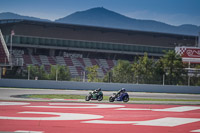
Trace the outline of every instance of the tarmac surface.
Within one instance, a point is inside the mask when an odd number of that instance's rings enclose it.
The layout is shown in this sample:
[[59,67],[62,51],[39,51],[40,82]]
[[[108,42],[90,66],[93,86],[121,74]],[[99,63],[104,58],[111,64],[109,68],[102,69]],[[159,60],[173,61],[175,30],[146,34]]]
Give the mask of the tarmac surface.
[[120,103],[122,104],[96,103],[80,103],[60,102],[56,102],[14,101],[0,101],[0,132],[27,133],[94,133],[108,133],[119,133],[123,132],[128,133],[170,133],[181,133],[200,132],[200,105],[167,105],[145,104],[128,104]]
[[[119,133],[123,132],[130,133],[177,133],[200,133],[200,102],[184,102],[180,101],[178,102],[170,101],[172,102],[160,101],[129,101],[128,104],[121,102],[110,103],[106,101],[101,102],[93,101],[85,102],[84,100],[70,99],[42,99],[24,98],[12,97],[17,95],[34,94],[60,94],[83,95],[87,95],[90,91],[62,90],[40,89],[30,89],[8,88],[0,88],[0,133],[94,133],[103,133],[101,132]],[[133,92],[129,93],[130,97],[141,98],[175,99],[200,100],[199,95],[187,94],[176,94],[154,93],[136,93]],[[102,92],[108,96],[114,92]]]
[[[31,101],[50,101],[48,100],[57,101],[70,101],[70,100],[54,99],[40,99],[30,98],[12,97],[18,95],[37,94],[58,94],[77,95],[82,95],[86,96],[90,91],[82,90],[84,91],[76,90],[62,90],[44,89],[31,89],[13,88],[0,88],[0,100],[4,100]],[[129,96],[133,98],[141,98],[160,99],[177,99],[196,100],[200,100],[200,95],[196,94],[177,94],[159,93],[154,93],[136,92],[128,92]],[[157,104],[183,104],[200,105],[200,102],[198,101],[156,101],[130,101],[127,103],[138,103]],[[105,96],[110,96],[111,94],[115,92],[109,91],[103,91],[103,92]],[[77,100],[71,100],[72,101],[79,101]],[[80,101],[84,101],[84,98],[83,100],[79,100]],[[106,102],[108,101],[104,101],[102,102]],[[91,101],[94,102],[96,101]]]

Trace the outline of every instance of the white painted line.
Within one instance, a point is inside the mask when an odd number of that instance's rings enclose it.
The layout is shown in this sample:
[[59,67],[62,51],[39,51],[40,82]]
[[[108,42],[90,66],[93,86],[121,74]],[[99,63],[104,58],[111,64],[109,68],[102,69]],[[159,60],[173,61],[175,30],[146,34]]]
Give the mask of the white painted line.
[[27,105],[31,103],[19,102],[0,102],[0,106],[4,106],[7,105],[5,106],[10,105]]
[[22,130],[18,130],[14,132],[25,133],[43,133],[43,131],[28,131]]
[[[71,113],[64,113],[48,112],[20,112],[18,113],[29,114],[44,114],[44,117],[14,117],[4,116],[0,116],[0,119],[4,119],[8,120],[6,119],[13,120],[82,120],[95,119],[99,119],[104,117],[100,115],[87,114]],[[45,117],[45,115],[55,115],[51,117]]]
[[[25,106],[23,107],[28,107],[43,108],[115,108],[126,107],[123,105],[118,105],[104,104],[91,104],[77,103],[49,103],[49,105],[63,105],[61,106]],[[69,106],[72,105],[74,106]]]
[[171,117],[167,117],[165,118],[156,119],[152,120],[140,121],[115,121],[103,120],[99,120],[83,121],[82,123],[100,124],[129,124],[138,125],[151,126],[155,126],[172,127],[177,126],[185,124],[187,124],[200,121],[200,119],[190,118],[179,118]]
[[157,126],[172,127],[177,126],[190,123],[195,122],[196,122],[200,121],[200,119],[196,118],[179,118],[171,117],[167,117],[165,118],[157,119],[145,121],[142,121],[138,122],[135,124],[133,125],[140,125],[153,126]]
[[137,108],[120,108],[115,110],[151,110],[153,109],[149,109]]
[[99,120],[93,120],[89,121],[85,121],[80,123],[86,123],[99,124],[133,124],[137,122],[135,121],[113,121]]
[[162,111],[175,112],[182,112],[196,110],[200,109],[200,106],[179,106],[181,107],[177,107],[162,109],[153,109],[153,111]]
[[161,109],[151,109],[137,108],[120,108],[115,110],[144,110],[155,111],[159,111],[174,112],[184,112],[189,111],[196,110],[200,109],[200,106],[179,106],[181,107],[176,107]]
[[196,129],[198,130],[193,130],[190,132],[195,132],[200,133],[200,129]]

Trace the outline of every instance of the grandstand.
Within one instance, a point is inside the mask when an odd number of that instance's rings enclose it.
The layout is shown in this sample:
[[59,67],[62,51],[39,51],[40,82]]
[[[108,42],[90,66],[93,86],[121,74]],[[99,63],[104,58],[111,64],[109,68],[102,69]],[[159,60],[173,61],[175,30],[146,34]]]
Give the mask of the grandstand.
[[1,29],[0,31],[0,66],[5,66],[9,65],[9,51],[8,50],[5,42],[3,36],[1,32]]
[[[180,35],[160,33],[128,30],[98,27],[67,24],[48,22],[35,21],[25,20],[0,20],[0,28],[2,31],[7,47],[11,46],[10,39],[11,41],[11,31],[14,30],[15,34],[12,38],[12,44],[13,48],[12,52],[13,56],[12,65],[17,66],[21,69],[25,69],[28,65],[32,64],[37,66],[44,65],[46,71],[49,72],[50,70],[50,66],[58,64],[61,65],[68,66],[72,77],[81,77],[87,66],[99,65],[98,74],[101,78],[111,69],[117,64],[117,60],[122,59],[132,61],[136,57],[144,54],[144,52],[147,52],[149,56],[153,57],[156,59],[164,55],[164,51],[173,50],[177,46],[189,46],[195,47],[197,37],[195,36]],[[3,44],[0,45],[1,52],[0,59],[0,63],[8,64],[8,52]],[[6,52],[2,52],[2,48]]]

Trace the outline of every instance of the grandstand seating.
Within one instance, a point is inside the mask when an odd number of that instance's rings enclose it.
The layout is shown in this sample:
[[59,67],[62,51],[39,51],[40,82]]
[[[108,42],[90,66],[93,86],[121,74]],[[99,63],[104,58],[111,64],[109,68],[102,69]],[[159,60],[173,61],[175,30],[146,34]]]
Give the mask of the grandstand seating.
[[109,67],[110,68],[114,67],[115,64],[114,63],[112,60],[107,60],[107,63]]
[[83,66],[85,67],[86,66],[83,60],[83,58],[77,58],[77,59],[82,65]]
[[55,58],[57,62],[58,65],[62,65],[66,66],[66,63],[63,57],[59,56],[55,56],[57,57]]
[[47,56],[41,55],[40,54],[39,58],[41,62],[41,64],[46,65],[50,65],[49,61]]
[[42,64],[42,62],[39,55],[36,55],[32,57],[39,63],[37,64]]
[[48,56],[49,63],[53,65],[56,65],[56,61],[55,61],[54,57],[50,56],[51,57]]
[[77,71],[79,75],[79,76],[83,76],[84,69],[82,67],[78,66],[76,66]]
[[115,66],[117,61],[113,60],[100,59],[88,58],[84,58],[76,57],[78,58],[73,57],[69,57],[55,56],[57,57],[42,55],[27,55],[25,54],[21,57],[23,57],[24,63],[24,67],[28,66],[29,65],[41,66],[42,64],[44,67],[46,72],[50,72],[51,65],[55,65],[57,64],[65,66],[68,66],[69,69],[72,77],[76,77],[79,76],[79,77],[83,76],[83,72],[86,71],[86,67],[89,67],[95,65],[99,65],[98,74],[99,77],[103,77],[109,70]]
[[84,63],[86,66],[87,67],[93,66],[91,61],[90,58],[83,58]]
[[69,57],[64,57],[65,63],[66,61],[67,66],[74,66],[74,65],[71,58]]
[[30,55],[23,55],[24,63],[25,66],[32,65],[30,64],[34,65],[37,63],[33,63]]

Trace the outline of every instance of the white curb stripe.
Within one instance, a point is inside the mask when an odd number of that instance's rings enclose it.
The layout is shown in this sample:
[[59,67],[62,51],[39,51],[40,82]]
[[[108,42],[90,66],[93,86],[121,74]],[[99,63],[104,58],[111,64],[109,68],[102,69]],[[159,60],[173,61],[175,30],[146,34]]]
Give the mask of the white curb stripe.
[[200,129],[196,129],[198,130],[193,130],[190,132],[199,132],[200,133]]
[[196,110],[200,109],[200,107],[198,106],[179,106],[181,107],[176,107],[161,109],[152,109],[138,108],[120,108],[115,110],[144,110],[155,111],[159,111],[174,112],[183,112]]
[[179,118],[171,117],[168,117],[164,118],[156,119],[152,120],[140,121],[114,121],[98,120],[94,120],[81,122],[83,123],[100,124],[129,124],[138,125],[151,126],[155,126],[172,127],[177,126],[185,124],[187,124],[195,122],[199,122],[200,120],[200,119],[190,118]]

